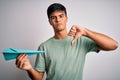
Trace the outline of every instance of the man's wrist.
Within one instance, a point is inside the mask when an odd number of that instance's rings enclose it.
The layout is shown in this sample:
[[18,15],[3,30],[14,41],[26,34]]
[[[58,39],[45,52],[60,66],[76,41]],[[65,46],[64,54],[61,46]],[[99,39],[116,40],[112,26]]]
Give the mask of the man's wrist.
[[30,72],[34,70],[34,68],[32,67],[27,70],[26,71]]
[[88,37],[89,35],[88,29],[83,27],[83,33],[84,31],[83,36],[84,36]]

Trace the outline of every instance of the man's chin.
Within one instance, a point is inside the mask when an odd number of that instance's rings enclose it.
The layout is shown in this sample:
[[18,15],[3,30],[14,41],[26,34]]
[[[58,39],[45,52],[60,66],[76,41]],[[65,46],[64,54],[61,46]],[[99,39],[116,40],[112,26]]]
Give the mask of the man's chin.
[[54,31],[59,32],[64,31],[66,29],[57,29]]

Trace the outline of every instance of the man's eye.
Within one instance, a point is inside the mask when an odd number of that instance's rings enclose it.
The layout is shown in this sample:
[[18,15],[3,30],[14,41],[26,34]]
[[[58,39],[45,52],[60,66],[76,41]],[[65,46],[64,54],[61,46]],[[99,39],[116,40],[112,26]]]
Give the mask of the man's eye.
[[49,17],[52,19],[55,19],[55,17],[53,16]]
[[64,17],[64,15],[60,15],[60,18]]

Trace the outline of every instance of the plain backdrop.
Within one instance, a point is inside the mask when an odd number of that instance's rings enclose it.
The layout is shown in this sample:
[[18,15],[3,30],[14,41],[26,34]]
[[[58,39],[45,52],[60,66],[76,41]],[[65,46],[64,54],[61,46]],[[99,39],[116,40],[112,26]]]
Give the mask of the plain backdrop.
[[[0,0],[0,52],[1,52],[6,48],[12,47],[13,48],[29,49],[36,50],[41,43],[54,35],[53,33],[54,33],[52,28],[49,23],[48,20],[46,12],[48,6],[53,3],[58,2],[63,4],[67,8],[68,18],[69,19],[67,24],[68,32],[71,27],[71,26],[75,24],[76,25],[83,26],[94,31],[102,33],[107,35],[111,37],[117,41],[120,42],[120,0],[58,0],[9,0]],[[120,50],[119,46],[116,50],[107,52],[108,51],[102,51],[98,54],[94,53],[90,53],[86,56],[86,60],[84,70],[83,80],[120,80]],[[23,71],[15,67],[15,60],[5,61],[2,53],[0,53],[0,80],[30,80],[26,71]],[[32,65],[34,66],[36,55],[28,57],[30,60]]]

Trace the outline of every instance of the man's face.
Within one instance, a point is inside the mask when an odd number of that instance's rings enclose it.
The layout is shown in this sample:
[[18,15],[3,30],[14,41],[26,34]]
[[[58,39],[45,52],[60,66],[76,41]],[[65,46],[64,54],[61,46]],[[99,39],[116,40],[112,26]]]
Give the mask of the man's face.
[[61,11],[56,11],[51,14],[49,20],[50,24],[53,26],[54,30],[54,31],[58,32],[66,29],[67,17],[64,11],[60,10]]

